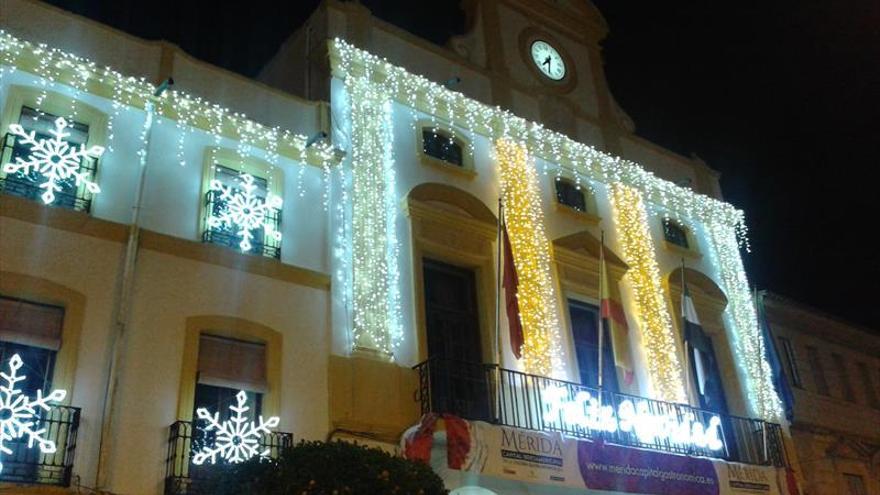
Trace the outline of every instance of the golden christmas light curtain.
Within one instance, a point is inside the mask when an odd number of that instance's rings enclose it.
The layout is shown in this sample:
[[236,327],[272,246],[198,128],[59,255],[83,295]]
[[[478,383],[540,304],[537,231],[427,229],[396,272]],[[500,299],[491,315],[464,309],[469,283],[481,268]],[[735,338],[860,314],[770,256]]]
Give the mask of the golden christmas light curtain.
[[544,220],[536,170],[525,146],[502,137],[494,145],[501,176],[501,185],[505,219],[519,282],[517,297],[524,334],[523,355],[525,370],[530,373],[546,376],[558,376],[562,369],[560,342],[554,287],[551,275],[550,245],[544,230]]
[[729,302],[725,312],[728,332],[736,355],[736,362],[746,388],[746,395],[752,414],[766,421],[779,422],[784,419],[783,407],[773,384],[773,377],[771,368],[765,357],[765,343],[752,300],[737,241],[735,230],[729,226],[713,223],[705,226],[708,241],[721,284],[727,295]]
[[352,168],[352,240],[351,255],[352,272],[353,348],[380,351],[391,357],[402,336],[399,287],[398,246],[395,223],[398,210],[396,204],[391,113],[391,101],[378,88],[359,78],[347,78],[346,85],[349,95],[350,108]]
[[647,211],[641,194],[637,189],[615,182],[611,187],[611,201],[615,226],[624,259],[630,268],[626,276],[632,285],[636,314],[640,328],[649,376],[657,399],[680,403],[687,402],[683,380],[682,368],[678,356],[675,334],[665,300],[658,266],[647,220]]

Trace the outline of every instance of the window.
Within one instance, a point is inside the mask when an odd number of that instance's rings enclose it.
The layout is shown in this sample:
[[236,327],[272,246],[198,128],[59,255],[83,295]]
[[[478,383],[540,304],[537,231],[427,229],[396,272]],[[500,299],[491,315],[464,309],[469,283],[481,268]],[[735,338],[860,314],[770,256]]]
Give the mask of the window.
[[558,203],[564,205],[581,212],[587,212],[587,206],[586,197],[579,184],[565,178],[557,177],[555,183],[556,195]]
[[464,156],[461,144],[454,138],[442,132],[431,128],[422,127],[422,142],[424,154],[455,166],[460,167],[464,167]]
[[865,362],[860,362],[856,365],[859,369],[866,398],[869,406],[876,409],[880,409],[880,402],[870,374],[870,370]]
[[867,495],[867,492],[863,476],[858,475],[854,474],[843,473],[844,480],[847,488],[847,495]]
[[[52,381],[57,351],[59,347],[64,313],[63,308],[3,297],[0,300],[0,369],[7,373],[9,360],[16,354],[21,358],[23,365],[17,374],[24,379],[14,384],[22,393],[31,397],[39,391],[46,395],[52,391]],[[54,474],[48,474],[50,469],[46,467],[59,460],[52,455],[42,454],[39,449],[29,448],[27,436],[19,439],[6,440],[5,445],[11,452],[3,453],[3,464],[2,481],[15,481],[57,483]],[[60,434],[66,435],[69,424],[64,418],[65,412],[54,408],[51,413],[37,409],[36,427],[46,429],[52,440],[57,440]],[[58,449],[63,453],[65,445],[61,444]]]
[[830,395],[829,388],[825,375],[820,356],[817,348],[810,346],[807,347],[808,360],[813,374],[814,384],[816,388],[816,392],[826,396]]
[[[599,309],[595,306],[575,300],[569,298],[568,303],[572,334],[579,371],[580,381],[582,385],[594,388],[598,386],[598,357],[599,345],[598,338],[601,325]],[[602,357],[603,381],[603,389],[615,393],[619,391],[613,351],[609,333],[607,329],[603,329]]]
[[[205,229],[203,235],[204,242],[227,246],[247,252],[274,258],[280,258],[280,235],[281,213],[279,209],[270,207],[265,215],[256,227],[247,231],[249,235],[244,234],[240,225],[216,221],[230,210],[229,200],[222,198],[222,193],[210,187],[205,196]],[[213,164],[213,180],[236,194],[246,193],[245,173],[219,164]],[[253,189],[251,193],[258,202],[265,202],[270,195],[269,181],[265,177],[249,174],[252,178]]]
[[[8,194],[36,200],[47,190],[39,186],[46,181],[39,171],[31,169],[28,173],[20,171],[3,175],[0,181],[0,188]],[[20,112],[18,122],[26,132],[35,132],[36,140],[47,140],[55,137],[51,133],[55,128],[58,116],[23,105]],[[55,199],[53,205],[80,211],[89,211],[91,204],[91,194],[84,184],[77,186],[73,177],[59,181],[60,191],[55,191]],[[21,138],[10,133],[5,136],[2,149],[2,163],[14,162],[18,157],[26,161],[31,155],[31,146],[22,142]],[[86,145],[89,139],[89,126],[82,123],[68,121],[68,126],[65,130],[69,135],[63,139],[71,146]],[[89,180],[93,180],[97,167],[97,158],[89,157],[81,160],[78,171]]]
[[665,219],[663,223],[664,237],[667,242],[685,249],[690,249],[687,230],[681,224],[669,219]]
[[779,337],[780,349],[782,350],[784,366],[793,386],[795,387],[802,388],[802,383],[797,364],[795,352],[792,344],[790,340],[783,337]]
[[844,399],[848,401],[853,401],[855,400],[853,387],[846,367],[846,363],[844,359],[840,354],[832,353],[831,357],[835,365],[838,376],[842,394]]
[[229,419],[234,412],[229,407],[237,405],[236,395],[241,391],[246,392],[249,410],[242,414],[249,420],[255,420],[262,412],[262,398],[267,389],[266,372],[265,345],[202,334],[199,341],[198,371],[193,410],[194,425],[193,434],[193,442],[194,450],[199,450],[202,445],[214,445],[216,431],[206,429],[206,421],[198,418],[196,411],[200,408],[205,408],[211,413],[218,413],[221,422]]

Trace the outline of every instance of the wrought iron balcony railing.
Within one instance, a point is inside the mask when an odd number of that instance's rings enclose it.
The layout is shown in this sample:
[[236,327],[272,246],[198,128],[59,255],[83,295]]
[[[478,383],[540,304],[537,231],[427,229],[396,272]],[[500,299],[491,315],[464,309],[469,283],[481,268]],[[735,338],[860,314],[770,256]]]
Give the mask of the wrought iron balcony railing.
[[481,364],[433,358],[414,367],[419,373],[418,397],[422,413],[449,413],[466,419],[483,421],[517,428],[562,433],[569,436],[590,439],[600,439],[608,443],[680,454],[710,457],[751,464],[781,466],[787,466],[780,425],[752,419],[733,416],[672,403],[596,389],[578,384],[501,368],[493,364]]
[[[195,465],[192,461],[194,452],[205,446],[213,446],[213,434],[195,426],[193,422],[187,421],[177,421],[170,426],[166,464],[165,495],[190,494],[198,495],[206,492],[203,485],[205,481],[229,465],[224,463]],[[293,446],[293,437],[292,433],[273,432],[261,436],[259,443],[259,450],[269,450],[269,457],[277,457],[282,450]]]
[[[38,186],[42,183],[40,174],[36,172],[25,174],[20,172],[0,173],[0,191],[8,194],[42,202],[40,197],[46,190]],[[77,211],[89,212],[92,200],[92,194],[83,186],[77,186],[72,178],[60,183],[61,190],[54,193],[55,198],[51,205]],[[4,136],[0,153],[0,171],[2,166],[15,160],[16,157],[27,158],[28,154],[27,147],[16,146],[16,135],[8,133]],[[79,172],[90,178],[95,177],[99,159],[88,156],[80,161]]]
[[[202,242],[227,246],[239,250],[242,239],[233,228],[206,225],[202,238]],[[280,259],[280,243],[266,236],[264,227],[251,230],[252,236],[250,254],[260,255],[276,259]],[[221,199],[219,192],[212,190],[206,193],[204,203],[206,212],[210,215],[219,216],[226,203]],[[276,210],[267,217],[267,221],[276,232],[280,229],[281,219],[281,212]]]
[[0,461],[3,465],[0,474],[0,482],[55,485],[66,487],[70,485],[74,454],[81,412],[80,408],[65,406],[53,406],[49,412],[41,411],[35,422],[34,429],[45,430],[44,437],[55,442],[56,448],[55,453],[44,453],[35,447],[29,448],[27,438],[4,441],[4,446],[10,449],[12,453],[0,453]]

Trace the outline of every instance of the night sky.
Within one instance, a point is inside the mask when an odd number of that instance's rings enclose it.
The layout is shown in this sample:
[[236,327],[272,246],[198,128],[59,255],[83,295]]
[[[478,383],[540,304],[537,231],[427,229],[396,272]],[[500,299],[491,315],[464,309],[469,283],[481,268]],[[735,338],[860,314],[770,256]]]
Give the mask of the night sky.
[[[612,29],[603,46],[609,86],[623,109],[633,118],[639,135],[688,157],[693,151],[721,173],[725,199],[746,211],[753,251],[744,258],[753,284],[880,331],[880,251],[869,227],[880,227],[877,186],[880,144],[880,3],[875,0],[746,2],[681,0],[677,2],[595,0]],[[319,2],[251,0],[233,7],[209,8],[204,2],[119,0],[53,0],[54,4],[148,39],[168,39],[199,58],[252,77],[290,33],[302,22]],[[464,28],[457,0],[427,2],[364,0],[374,14],[440,45]]]

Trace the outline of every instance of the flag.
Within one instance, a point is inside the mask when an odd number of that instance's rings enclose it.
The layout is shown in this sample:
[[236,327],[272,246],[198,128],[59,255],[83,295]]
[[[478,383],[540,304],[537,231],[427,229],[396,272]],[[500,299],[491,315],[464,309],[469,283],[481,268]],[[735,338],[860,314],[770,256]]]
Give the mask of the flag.
[[632,384],[634,375],[630,357],[630,352],[628,338],[628,326],[623,308],[619,301],[611,295],[607,268],[604,256],[604,244],[600,253],[601,284],[600,289],[600,314],[603,332],[607,330],[607,334],[610,335],[615,365],[621,369],[626,386]]
[[509,325],[510,341],[513,353],[517,359],[521,359],[522,355],[522,347],[524,343],[523,329],[521,323],[519,307],[517,299],[518,283],[518,278],[509,239],[506,228],[506,224],[502,222],[503,254],[503,287],[505,291],[505,304]]
[[786,375],[783,371],[781,361],[773,339],[767,319],[763,301],[765,294],[764,292],[755,292],[755,302],[757,315],[762,334],[765,344],[764,349],[765,353],[765,357],[770,366],[772,373],[772,380],[777,393],[782,401],[785,411],[786,417],[789,421],[793,421],[794,396]]
[[693,362],[699,394],[707,399],[707,371],[705,368],[708,363],[708,356],[712,352],[710,340],[703,330],[700,323],[692,300],[686,285],[683,287],[682,300],[682,315],[684,327],[684,340],[686,352],[692,349]]

